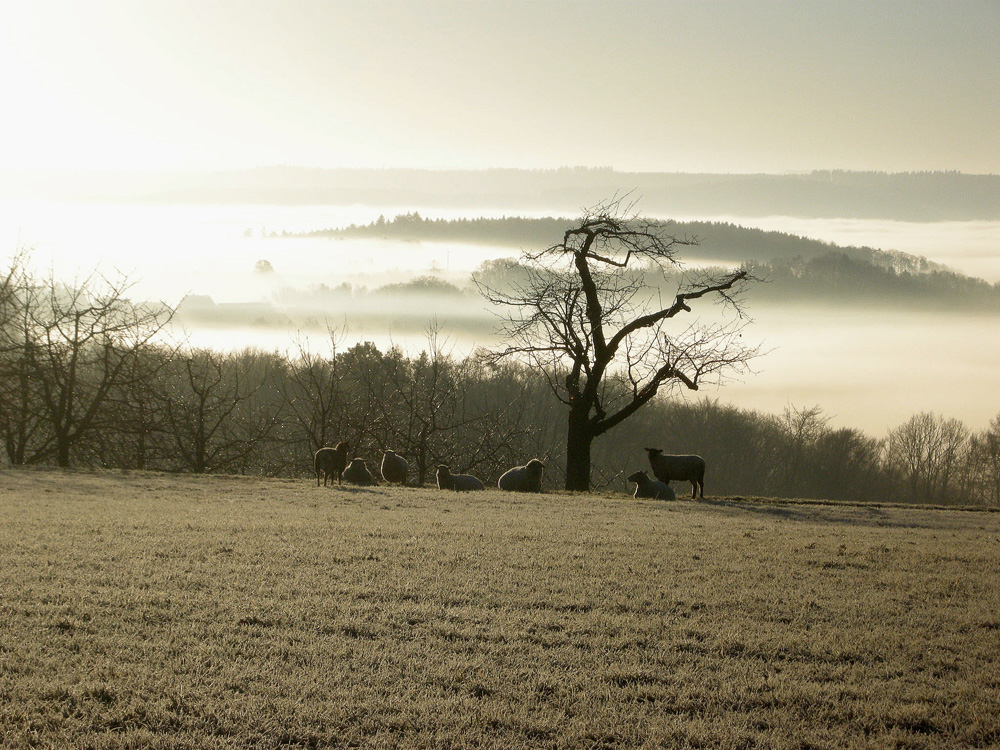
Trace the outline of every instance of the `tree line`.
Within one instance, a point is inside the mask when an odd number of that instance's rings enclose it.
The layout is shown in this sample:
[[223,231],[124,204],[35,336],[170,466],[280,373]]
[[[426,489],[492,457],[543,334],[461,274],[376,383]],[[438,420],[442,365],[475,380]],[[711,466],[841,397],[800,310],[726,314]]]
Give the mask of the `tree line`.
[[[77,466],[201,473],[217,472],[296,477],[309,475],[314,450],[347,438],[362,456],[375,460],[388,447],[407,457],[418,482],[431,482],[438,462],[494,481],[505,469],[536,456],[546,462],[546,486],[562,486],[567,427],[562,405],[552,399],[548,383],[536,370],[512,361],[497,362],[481,354],[451,356],[431,329],[426,350],[412,357],[396,347],[383,352],[369,342],[345,347],[335,330],[319,349],[300,341],[284,353],[255,351],[218,352],[166,341],[169,308],[130,301],[126,280],[93,276],[72,285],[32,275],[17,258],[0,278],[0,434],[7,464]],[[832,428],[819,407],[786,409],[782,415],[769,415],[705,399],[687,400],[662,393],[624,423],[594,441],[592,461],[595,488],[626,492],[625,476],[645,464],[645,446],[705,456],[709,495],[745,495],[1000,506],[1000,413],[986,430],[974,433],[958,420],[921,412],[879,440],[853,428]]]

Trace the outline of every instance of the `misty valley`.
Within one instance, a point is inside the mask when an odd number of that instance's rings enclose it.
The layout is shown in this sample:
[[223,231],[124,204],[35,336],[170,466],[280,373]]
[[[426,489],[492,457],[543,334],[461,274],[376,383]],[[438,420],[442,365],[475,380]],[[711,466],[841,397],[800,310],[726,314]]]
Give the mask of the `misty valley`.
[[[790,405],[822,405],[838,424],[881,434],[919,410],[932,410],[984,427],[990,417],[995,383],[990,363],[998,360],[1000,345],[991,334],[1000,311],[1000,285],[964,274],[949,264],[900,251],[861,246],[843,247],[820,240],[722,222],[669,222],[671,233],[698,243],[680,250],[681,267],[646,279],[658,299],[671,299],[681,285],[712,267],[730,268],[749,263],[763,280],[751,293],[747,311],[755,322],[744,334],[760,342],[768,353],[755,364],[756,373],[710,393],[728,403],[776,413]],[[413,354],[426,347],[427,332],[433,326],[452,353],[465,354],[496,343],[497,313],[486,305],[473,280],[495,288],[510,288],[525,272],[518,260],[521,249],[540,249],[559,239],[569,220],[550,217],[425,218],[412,212],[359,224],[305,230],[263,229],[246,238],[242,273],[263,295],[256,301],[218,302],[209,295],[187,295],[180,304],[177,319],[199,343],[286,348],[289,334],[322,339],[329,327],[341,331],[348,341],[371,341],[382,349],[396,345]],[[964,383],[960,389],[937,386],[933,374],[946,361],[949,381]],[[950,247],[968,247],[962,234],[953,230]],[[325,273],[302,272],[312,263]],[[975,226],[976,242],[982,243],[981,227]],[[250,257],[263,261],[251,271]]]
[[[248,433],[210,460],[185,458],[181,442],[127,448],[122,456],[103,441],[91,458],[109,466],[133,463],[138,449],[144,465],[168,469],[293,473],[317,436],[295,436],[280,428],[285,378],[324,362],[369,389],[399,367],[417,379],[429,362],[448,362],[458,388],[483,409],[501,391],[520,408],[499,454],[514,462],[517,451],[542,454],[557,468],[566,454],[561,410],[545,404],[543,382],[527,382],[530,371],[482,369],[481,351],[499,345],[497,309],[489,307],[479,288],[518,290],[529,272],[520,254],[556,243],[573,220],[543,214],[511,216],[496,210],[471,219],[452,211],[431,219],[413,210],[390,215],[367,208],[186,207],[105,207],[120,223],[88,226],[103,209],[77,213],[75,231],[46,243],[52,269],[76,269],[77,279],[88,281],[83,256],[69,251],[88,242],[100,245],[107,263],[127,271],[127,295],[156,309],[177,308],[156,339],[190,353],[187,377],[169,357],[162,362],[164,388],[187,390],[181,381],[217,383],[215,396],[244,394]],[[976,222],[967,237],[958,223],[928,228],[943,237],[931,259],[891,248],[850,246],[721,220],[658,223],[679,240],[677,263],[638,272],[644,289],[638,303],[660,306],[713,273],[745,266],[759,279],[747,289],[740,342],[759,351],[744,371],[698,390],[670,387],[628,434],[595,442],[595,485],[625,489],[622,472],[641,443],[667,439],[669,448],[729,456],[725,474],[713,477],[715,491],[860,499],[875,485],[885,497],[941,502],[990,498],[989,482],[936,478],[920,491],[901,484],[880,440],[917,429],[919,419],[930,419],[932,432],[960,425],[962,442],[985,436],[997,411],[995,375],[1000,345],[993,333],[1000,310],[1000,284],[963,274],[963,250],[993,237]],[[781,453],[803,428],[813,447],[846,438],[833,480],[821,452],[808,459],[815,472],[765,475],[743,464],[766,445]],[[676,319],[677,334],[693,322],[722,326],[737,322],[731,309],[703,304],[690,319]],[[47,443],[28,434],[13,440],[30,460],[45,459]],[[23,255],[35,275],[46,254],[35,251]],[[444,457],[425,445],[427,468]],[[480,415],[463,439],[473,443]],[[558,485],[560,468],[552,469],[549,480]],[[361,429],[349,413],[344,424]],[[388,433],[375,442],[397,443]]]
[[[101,270],[121,269],[134,283],[131,295],[177,307],[172,336],[192,346],[228,350],[250,347],[287,353],[303,340],[322,346],[332,328],[343,336],[343,346],[370,341],[383,351],[395,346],[414,356],[425,348],[431,327],[446,351],[460,357],[496,342],[497,319],[475,287],[473,275],[493,285],[517,282],[519,252],[557,242],[571,214],[538,208],[513,215],[505,209],[396,209],[391,206],[174,205],[31,202],[8,206],[3,215],[18,220],[1,228],[8,244],[31,246],[31,262],[42,274],[57,269],[63,279],[86,278],[101,257]],[[993,334],[1000,305],[1000,222],[973,221],[914,224],[894,220],[772,218],[670,221],[671,232],[699,243],[679,250],[680,268],[651,280],[659,297],[670,299],[681,282],[703,269],[751,263],[762,280],[749,294],[747,312],[755,322],[744,332],[767,352],[753,364],[754,373],[699,394],[741,407],[777,414],[787,407],[820,405],[835,424],[881,435],[921,410],[958,418],[980,430],[996,412],[994,369],[1000,358],[1000,343]],[[855,245],[833,244],[828,238],[857,240]]]

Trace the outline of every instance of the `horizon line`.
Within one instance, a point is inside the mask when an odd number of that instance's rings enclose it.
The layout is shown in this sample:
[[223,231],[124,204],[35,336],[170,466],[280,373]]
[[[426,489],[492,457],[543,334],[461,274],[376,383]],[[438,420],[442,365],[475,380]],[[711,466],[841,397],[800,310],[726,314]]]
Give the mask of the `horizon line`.
[[906,175],[957,175],[975,177],[998,177],[1000,173],[988,172],[967,172],[957,169],[919,169],[899,171],[871,169],[831,168],[821,167],[771,172],[763,171],[707,171],[618,169],[612,166],[565,165],[557,167],[428,167],[396,166],[313,166],[278,163],[241,167],[203,168],[178,168],[156,167],[130,169],[121,167],[105,168],[56,168],[52,167],[11,169],[0,168],[0,175],[86,175],[90,174],[111,175],[205,175],[280,170],[327,172],[378,172],[475,173],[508,172],[563,173],[569,172],[590,173],[713,176],[775,176],[779,177],[808,176],[818,174],[860,174],[893,176]]

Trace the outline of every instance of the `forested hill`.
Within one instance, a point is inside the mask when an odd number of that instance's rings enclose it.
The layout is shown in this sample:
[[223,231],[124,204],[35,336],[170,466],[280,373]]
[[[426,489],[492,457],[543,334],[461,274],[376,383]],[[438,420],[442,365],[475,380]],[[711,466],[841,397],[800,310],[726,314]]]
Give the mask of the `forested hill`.
[[[796,258],[811,260],[828,254],[833,250],[855,261],[869,262],[888,269],[918,273],[946,269],[924,258],[896,251],[887,251],[866,247],[841,247],[825,242],[784,233],[715,222],[669,222],[664,223],[666,232],[681,239],[697,241],[697,246],[686,250],[685,254],[704,260],[726,264]],[[565,218],[531,218],[515,217],[493,218],[427,219],[416,213],[407,213],[386,221],[383,216],[369,224],[319,230],[296,235],[283,232],[282,236],[335,237],[450,242],[508,246],[526,249],[542,249],[558,242],[575,221]]]
[[[730,266],[748,263],[756,266],[757,273],[768,280],[766,296],[770,301],[848,303],[870,306],[903,306],[999,313],[1000,309],[1000,285],[954,272],[921,256],[866,247],[843,247],[799,236],[724,223],[692,222],[668,222],[665,229],[675,237],[698,241],[697,246],[682,248],[681,257],[693,258],[700,265]],[[425,219],[415,212],[365,225],[315,231],[301,236],[455,242],[499,245],[539,250],[558,242],[574,220],[563,218],[529,218]],[[520,271],[512,260],[486,264],[479,275],[488,274],[490,283],[502,285],[516,280]]]

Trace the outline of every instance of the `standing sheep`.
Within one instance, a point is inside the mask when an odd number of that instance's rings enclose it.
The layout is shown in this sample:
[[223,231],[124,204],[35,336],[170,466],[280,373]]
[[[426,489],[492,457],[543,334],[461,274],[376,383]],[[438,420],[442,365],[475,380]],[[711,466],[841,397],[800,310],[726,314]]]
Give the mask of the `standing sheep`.
[[645,471],[638,471],[627,477],[628,481],[636,483],[634,498],[649,498],[670,501],[676,500],[676,496],[674,490],[666,483],[658,480],[650,479]]
[[369,486],[377,484],[375,478],[370,472],[364,459],[355,457],[343,472],[343,480],[349,483],[364,486]]
[[337,442],[336,448],[325,447],[318,449],[314,455],[313,465],[317,480],[317,486],[319,486],[321,473],[323,481],[325,487],[329,478],[331,484],[335,475],[339,485],[341,481],[341,476],[348,462],[347,456],[350,450],[350,444],[346,441]]
[[504,490],[522,492],[541,492],[541,482],[544,465],[539,459],[532,459],[525,465],[511,468],[498,479],[498,487]]
[[683,481],[690,481],[692,485],[692,500],[700,492],[700,497],[704,500],[704,478],[706,467],[706,462],[702,457],[695,455],[663,455],[662,449],[646,448],[650,465],[654,474],[660,481],[667,482],[674,480]]
[[469,491],[481,490],[485,489],[483,482],[474,476],[465,474],[450,474],[450,468],[446,465],[442,464],[437,467],[436,475],[437,485],[440,490]]
[[408,471],[408,462],[392,450],[386,450],[383,455],[380,470],[383,479],[388,483],[397,483],[405,485]]

